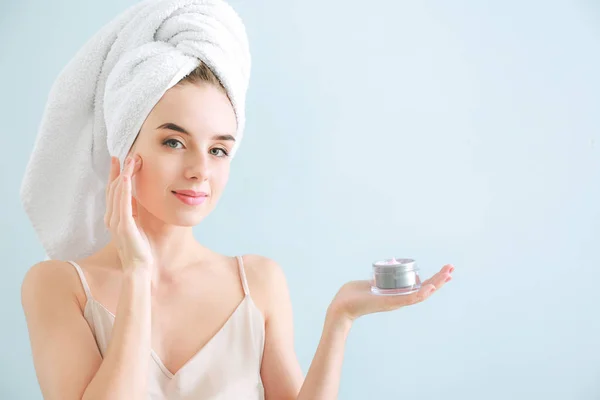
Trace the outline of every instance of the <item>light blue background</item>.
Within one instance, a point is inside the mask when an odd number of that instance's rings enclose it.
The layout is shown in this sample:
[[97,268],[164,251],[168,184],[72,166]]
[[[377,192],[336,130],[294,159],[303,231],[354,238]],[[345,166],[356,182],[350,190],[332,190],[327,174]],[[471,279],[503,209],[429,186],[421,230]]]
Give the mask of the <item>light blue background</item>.
[[[231,2],[245,20],[254,59],[248,102],[248,127],[225,194],[217,209],[196,231],[200,242],[226,254],[259,253],[278,260],[287,275],[295,313],[297,354],[306,373],[320,337],[325,309],[344,281],[368,278],[371,261],[391,256],[416,257],[426,277],[448,262],[456,266],[453,281],[427,302],[390,313],[370,315],[357,321],[348,340],[339,399],[365,398],[486,400],[505,399],[600,399],[600,4],[595,1],[398,1],[239,0]],[[89,1],[3,0],[0,12],[0,58],[2,141],[2,225],[0,246],[4,274],[0,280],[0,399],[40,399],[20,298],[20,284],[27,269],[45,255],[22,209],[18,191],[50,86],[62,67],[94,32],[131,4],[133,0]]]

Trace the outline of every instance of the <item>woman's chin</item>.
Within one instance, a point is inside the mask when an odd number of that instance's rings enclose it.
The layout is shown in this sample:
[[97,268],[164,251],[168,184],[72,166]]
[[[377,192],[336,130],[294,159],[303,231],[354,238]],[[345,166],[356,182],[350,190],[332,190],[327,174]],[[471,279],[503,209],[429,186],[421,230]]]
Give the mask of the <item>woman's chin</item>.
[[178,212],[174,215],[171,215],[166,221],[171,224],[184,227],[192,227],[199,224],[206,216],[206,212],[194,211]]

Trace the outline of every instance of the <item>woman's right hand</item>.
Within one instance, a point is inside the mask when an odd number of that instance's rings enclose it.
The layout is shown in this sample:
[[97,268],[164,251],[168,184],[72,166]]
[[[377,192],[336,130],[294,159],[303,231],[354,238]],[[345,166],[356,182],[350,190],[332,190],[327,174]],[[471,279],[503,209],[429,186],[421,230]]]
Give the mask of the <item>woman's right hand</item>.
[[126,161],[122,172],[120,172],[119,159],[111,156],[111,168],[106,189],[106,210],[104,221],[110,232],[117,249],[123,268],[149,268],[153,265],[154,257],[147,237],[136,221],[132,204],[132,187],[131,178],[141,167],[142,161],[138,154],[127,158],[131,161]]

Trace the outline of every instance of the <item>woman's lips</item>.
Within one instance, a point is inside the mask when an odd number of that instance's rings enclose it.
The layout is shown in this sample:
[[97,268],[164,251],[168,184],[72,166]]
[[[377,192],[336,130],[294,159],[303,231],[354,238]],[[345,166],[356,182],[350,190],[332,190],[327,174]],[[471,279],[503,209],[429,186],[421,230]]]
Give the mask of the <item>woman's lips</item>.
[[199,205],[205,202],[207,195],[193,196],[191,196],[184,194],[176,192],[173,192],[174,195],[185,204],[195,206],[195,205]]

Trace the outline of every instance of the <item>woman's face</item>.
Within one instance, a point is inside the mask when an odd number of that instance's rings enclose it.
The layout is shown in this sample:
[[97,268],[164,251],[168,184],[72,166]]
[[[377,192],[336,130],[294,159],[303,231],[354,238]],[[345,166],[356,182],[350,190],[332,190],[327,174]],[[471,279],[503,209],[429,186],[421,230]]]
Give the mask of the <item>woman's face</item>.
[[[168,224],[183,226],[194,226],[213,210],[227,183],[230,169],[230,154],[233,147],[237,125],[234,110],[227,96],[220,88],[208,83],[186,83],[169,89],[153,109],[143,124],[140,133],[128,154],[138,154],[142,160],[142,166],[133,178],[134,192],[140,217],[147,212]],[[192,189],[197,192],[204,192],[209,195],[201,205],[187,205],[172,192]]]

